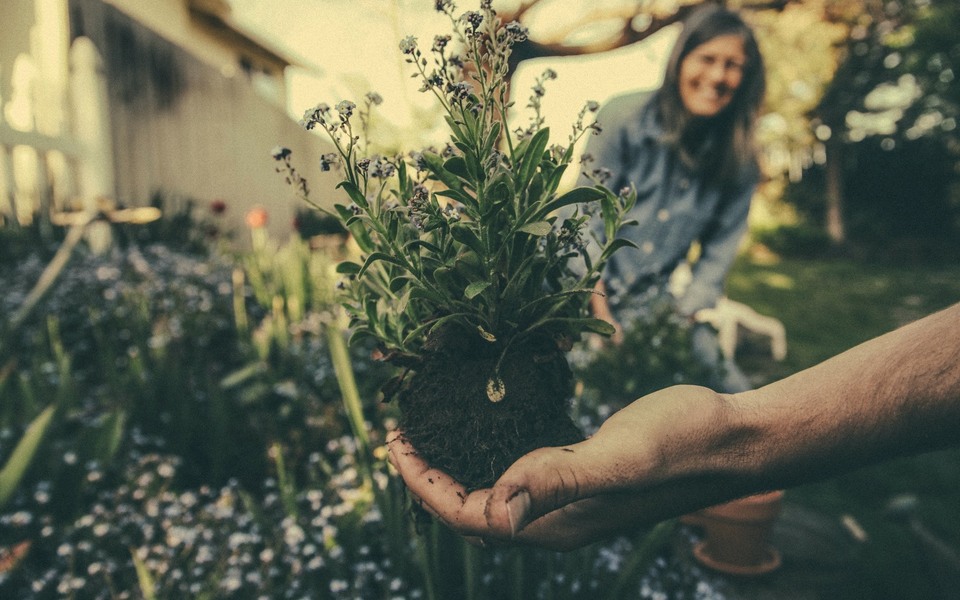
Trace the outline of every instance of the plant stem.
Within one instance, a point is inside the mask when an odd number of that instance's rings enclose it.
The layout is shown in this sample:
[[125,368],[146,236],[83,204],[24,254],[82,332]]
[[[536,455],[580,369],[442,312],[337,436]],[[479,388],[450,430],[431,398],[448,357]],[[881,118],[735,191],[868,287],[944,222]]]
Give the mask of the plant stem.
[[333,321],[326,324],[325,329],[330,354],[343,402],[351,428],[358,443],[361,469],[364,479],[370,486],[374,485],[372,477],[372,456],[361,402],[348,351],[340,327]]

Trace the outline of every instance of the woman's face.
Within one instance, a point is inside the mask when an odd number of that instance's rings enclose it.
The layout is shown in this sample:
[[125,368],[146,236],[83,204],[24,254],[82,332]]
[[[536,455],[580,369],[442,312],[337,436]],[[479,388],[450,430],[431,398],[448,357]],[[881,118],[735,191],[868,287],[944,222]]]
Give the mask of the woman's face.
[[684,57],[680,65],[679,76],[679,89],[681,98],[686,111],[694,116],[707,118],[715,116],[730,104],[742,81],[744,68],[747,60],[742,38],[734,33],[715,37],[696,47]]

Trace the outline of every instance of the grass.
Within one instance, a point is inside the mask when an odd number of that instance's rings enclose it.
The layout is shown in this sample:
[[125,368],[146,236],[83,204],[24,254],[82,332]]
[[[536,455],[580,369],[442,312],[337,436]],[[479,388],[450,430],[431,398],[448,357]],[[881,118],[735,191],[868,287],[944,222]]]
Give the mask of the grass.
[[[826,359],[853,346],[960,300],[960,265],[935,266],[863,264],[845,260],[813,261],[791,259],[762,264],[745,257],[736,264],[728,283],[728,295],[782,321],[787,329],[788,357],[776,364],[759,344],[749,344],[737,358],[743,367],[759,383],[776,380]],[[817,511],[838,522],[845,515],[853,516],[869,536],[856,548],[862,598],[919,599],[956,597],[960,590],[960,565],[940,562],[927,544],[921,543],[904,520],[893,518],[886,506],[896,496],[911,495],[917,499],[916,518],[956,556],[960,549],[960,450],[950,450],[900,459],[787,491],[787,500]]]

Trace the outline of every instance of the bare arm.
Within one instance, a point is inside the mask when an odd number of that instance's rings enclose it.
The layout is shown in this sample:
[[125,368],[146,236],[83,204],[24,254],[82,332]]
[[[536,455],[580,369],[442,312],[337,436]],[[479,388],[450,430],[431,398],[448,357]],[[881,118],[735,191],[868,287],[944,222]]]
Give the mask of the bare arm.
[[531,543],[558,549],[572,548],[600,539],[628,525],[650,523],[750,493],[797,484],[902,455],[942,448],[960,441],[960,304],[856,347],[821,364],[763,388],[735,395],[721,395],[701,387],[677,386],[641,398],[611,417],[593,437],[577,445],[536,450],[517,461],[492,488],[465,494],[455,481],[425,465],[401,439],[391,442],[391,458],[413,493],[446,523],[464,535]]

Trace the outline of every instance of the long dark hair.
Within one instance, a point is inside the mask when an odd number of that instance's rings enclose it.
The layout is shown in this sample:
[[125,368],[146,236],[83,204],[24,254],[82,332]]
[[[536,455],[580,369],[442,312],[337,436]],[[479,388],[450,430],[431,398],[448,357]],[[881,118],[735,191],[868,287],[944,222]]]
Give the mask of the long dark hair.
[[[711,4],[695,11],[686,21],[668,62],[663,85],[658,94],[658,109],[665,142],[676,148],[682,158],[712,181],[721,184],[734,184],[746,170],[754,168],[756,163],[756,151],[753,138],[754,128],[765,91],[765,73],[762,57],[752,30],[738,14],[720,6]],[[685,109],[680,95],[679,76],[681,63],[692,50],[716,37],[730,34],[737,35],[742,39],[746,56],[742,80],[730,104],[719,115],[710,118],[708,135],[712,137],[715,145],[704,156],[699,156],[699,144],[704,138],[698,135],[692,140],[692,127],[694,119]]]

